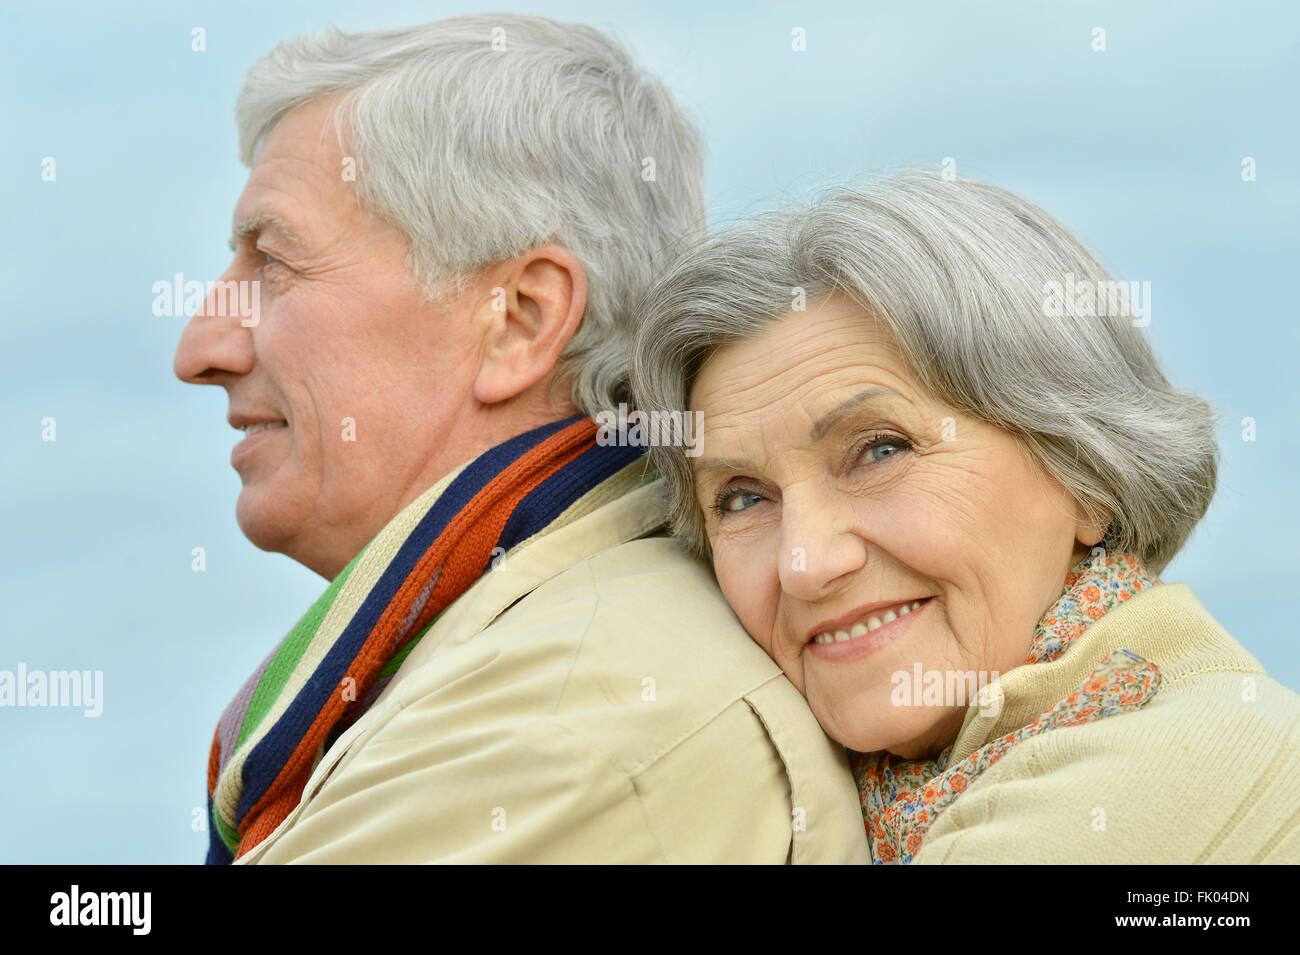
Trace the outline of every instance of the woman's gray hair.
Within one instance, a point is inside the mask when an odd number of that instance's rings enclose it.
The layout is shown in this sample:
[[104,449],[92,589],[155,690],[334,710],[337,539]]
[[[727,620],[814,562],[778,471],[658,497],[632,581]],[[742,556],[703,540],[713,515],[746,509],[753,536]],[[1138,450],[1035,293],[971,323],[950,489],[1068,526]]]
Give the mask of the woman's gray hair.
[[[1098,261],[1058,222],[1039,208],[1001,188],[969,178],[945,179],[932,172],[906,171],[855,188],[834,190],[813,204],[741,222],[685,254],[658,281],[644,300],[633,365],[633,395],[643,413],[686,412],[693,383],[715,349],[753,336],[790,312],[800,293],[810,300],[837,292],[848,296],[886,327],[921,384],[949,406],[1014,433],[1037,461],[1068,490],[1094,520],[1111,517],[1103,546],[1133,551],[1157,573],[1173,558],[1207,509],[1215,490],[1218,460],[1215,413],[1205,399],[1173,389],[1157,364],[1136,312],[1142,303],[1129,295],[1089,314],[1082,289],[1093,288],[1104,306],[1116,287]],[[710,554],[685,448],[658,445],[649,451],[665,481],[671,529],[705,559]]]
[[557,242],[575,255],[588,275],[589,296],[582,324],[560,358],[573,379],[573,401],[590,415],[626,400],[634,304],[652,278],[655,259],[704,233],[700,136],[662,84],[636,67],[621,47],[591,27],[520,15],[478,15],[457,17],[407,29],[348,34],[337,30],[282,43],[250,70],[236,106],[242,162],[250,166],[266,135],[287,112],[307,102],[344,91],[336,118],[342,151],[356,160],[357,189],[367,207],[398,227],[411,241],[410,267],[433,301],[458,294],[474,271],[542,244]]

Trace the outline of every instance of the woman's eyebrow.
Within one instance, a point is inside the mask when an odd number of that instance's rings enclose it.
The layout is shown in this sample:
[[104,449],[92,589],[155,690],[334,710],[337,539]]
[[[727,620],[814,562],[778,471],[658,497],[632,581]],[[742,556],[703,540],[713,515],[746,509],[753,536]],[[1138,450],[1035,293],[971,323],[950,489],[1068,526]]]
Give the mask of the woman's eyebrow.
[[753,470],[753,463],[743,459],[729,458],[699,457],[692,461],[692,472],[697,476],[703,473],[718,472],[741,472]]
[[845,400],[815,422],[810,431],[810,436],[813,441],[819,440],[845,416],[863,403],[876,398],[886,396],[900,399],[904,397],[890,389],[882,387],[874,387],[865,390]]
[[[908,401],[905,397],[890,389],[878,386],[866,389],[842,402],[814,423],[810,432],[813,441],[819,440],[844,417],[864,403],[877,398],[887,397]],[[713,472],[740,472],[752,470],[755,466],[747,459],[706,457],[696,457],[692,462],[692,472],[697,475]]]

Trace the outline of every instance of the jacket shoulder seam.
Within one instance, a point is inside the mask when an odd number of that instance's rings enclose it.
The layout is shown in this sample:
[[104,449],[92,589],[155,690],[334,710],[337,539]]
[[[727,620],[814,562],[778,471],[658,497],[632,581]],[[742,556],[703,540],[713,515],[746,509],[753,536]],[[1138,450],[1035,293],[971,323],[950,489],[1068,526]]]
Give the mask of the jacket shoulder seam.
[[[765,684],[777,678],[781,674],[773,674],[765,677],[755,684],[737,692],[706,718],[682,731],[655,752],[628,770],[629,776],[635,777],[648,771],[664,758],[673,752],[688,740],[714,724],[725,713],[739,702],[752,710],[752,707],[746,697]],[[771,742],[771,734],[760,718],[757,723],[765,739]]]

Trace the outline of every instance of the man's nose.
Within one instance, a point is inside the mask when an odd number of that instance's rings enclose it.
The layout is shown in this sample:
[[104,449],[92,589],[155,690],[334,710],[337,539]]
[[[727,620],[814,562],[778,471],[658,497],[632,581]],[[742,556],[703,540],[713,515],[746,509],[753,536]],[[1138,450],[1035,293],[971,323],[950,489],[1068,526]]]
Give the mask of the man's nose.
[[782,501],[782,549],[779,576],[783,591],[796,599],[812,603],[834,595],[839,588],[852,581],[867,561],[867,543],[856,531],[853,509],[848,501],[831,491],[812,491],[806,488],[800,493],[784,495]]
[[252,329],[239,307],[238,283],[241,277],[233,265],[210,288],[202,304],[183,329],[174,358],[173,371],[181,381],[196,384],[220,384],[228,375],[244,375],[251,371],[254,359]]

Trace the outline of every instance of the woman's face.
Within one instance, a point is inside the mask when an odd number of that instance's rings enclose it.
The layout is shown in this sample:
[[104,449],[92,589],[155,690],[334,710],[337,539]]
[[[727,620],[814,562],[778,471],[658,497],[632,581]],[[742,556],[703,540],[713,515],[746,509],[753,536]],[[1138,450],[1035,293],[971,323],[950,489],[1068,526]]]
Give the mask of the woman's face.
[[704,455],[691,459],[718,582],[744,626],[805,696],[829,735],[858,752],[886,750],[908,759],[935,755],[955,739],[972,699],[959,694],[1023,663],[1038,620],[1061,594],[1069,568],[1103,537],[1104,527],[1088,524],[1069,493],[1035,464],[1015,437],[996,427],[964,415],[923,391],[881,327],[848,299],[834,295],[775,322],[754,338],[722,348],[706,362],[691,392],[691,410],[703,412]]

